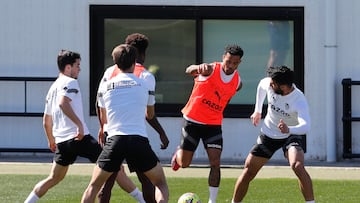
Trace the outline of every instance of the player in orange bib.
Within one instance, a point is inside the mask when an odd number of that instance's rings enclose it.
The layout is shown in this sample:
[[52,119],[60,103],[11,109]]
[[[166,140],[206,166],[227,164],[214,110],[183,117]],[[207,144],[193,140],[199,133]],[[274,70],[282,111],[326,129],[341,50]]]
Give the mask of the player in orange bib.
[[208,182],[209,186],[209,203],[215,203],[220,182],[220,159],[223,145],[222,130],[223,111],[230,100],[242,86],[241,78],[237,70],[244,52],[241,47],[237,45],[230,45],[225,48],[222,62],[216,62],[209,64],[204,63],[199,65],[191,65],[186,69],[186,73],[195,76],[194,82],[195,82],[191,95],[186,105],[182,110],[184,120],[185,120],[182,132],[181,143],[172,158],[172,169],[176,171],[181,167],[185,168],[190,165],[195,151],[201,139],[207,152],[210,165],[210,170]]

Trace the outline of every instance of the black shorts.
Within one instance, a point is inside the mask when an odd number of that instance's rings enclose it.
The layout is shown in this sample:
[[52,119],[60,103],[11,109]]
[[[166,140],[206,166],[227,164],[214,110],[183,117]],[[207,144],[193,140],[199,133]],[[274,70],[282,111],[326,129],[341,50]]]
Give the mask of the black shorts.
[[275,152],[279,149],[282,148],[284,155],[291,146],[295,146],[299,148],[304,149],[303,142],[302,140],[303,136],[299,135],[291,135],[287,138],[283,139],[273,139],[261,133],[257,139],[257,142],[253,147],[250,152],[253,155],[261,157],[270,159]]
[[[135,168],[131,165],[129,164],[128,163],[128,168],[131,173],[134,172],[136,172]],[[107,140],[108,133],[106,132],[104,132],[104,137],[105,143]]]
[[152,149],[148,139],[144,137],[137,135],[119,135],[108,137],[106,142],[100,155],[97,162],[100,168],[106,171],[111,172],[115,172],[120,170],[120,167],[123,161],[126,159],[127,163],[132,166],[133,170],[141,172],[145,172],[155,167],[159,161],[158,157],[156,155]]
[[186,150],[194,152],[196,149],[199,143],[199,142],[201,138],[205,149],[211,148],[215,148],[221,150],[222,150],[223,146],[223,141],[221,125],[208,125],[198,124],[190,121],[184,120],[184,125],[182,129],[182,134],[180,148]]
[[54,156],[54,161],[58,164],[63,166],[67,166],[74,163],[77,157],[78,156],[88,158],[91,162],[95,163],[98,157],[102,150],[96,139],[95,139],[90,135],[85,135],[82,140],[75,140],[75,138],[62,142],[57,144],[56,150]]

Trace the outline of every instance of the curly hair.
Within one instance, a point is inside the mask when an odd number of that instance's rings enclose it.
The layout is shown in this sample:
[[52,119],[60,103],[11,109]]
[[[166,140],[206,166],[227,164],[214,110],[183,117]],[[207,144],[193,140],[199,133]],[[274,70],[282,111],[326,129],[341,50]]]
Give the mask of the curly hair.
[[139,54],[145,54],[145,52],[149,44],[149,40],[148,37],[142,34],[138,33],[134,33],[129,35],[128,35],[125,40],[125,44],[128,44],[133,46],[138,49]]
[[238,45],[234,44],[235,45],[229,45],[225,47],[225,49],[224,54],[228,53],[232,55],[236,55],[240,56],[241,59],[244,53],[242,48]]
[[267,71],[268,76],[272,78],[272,80],[273,80],[280,85],[285,85],[292,86],[293,82],[293,71],[286,66],[277,66],[275,67],[269,67]]

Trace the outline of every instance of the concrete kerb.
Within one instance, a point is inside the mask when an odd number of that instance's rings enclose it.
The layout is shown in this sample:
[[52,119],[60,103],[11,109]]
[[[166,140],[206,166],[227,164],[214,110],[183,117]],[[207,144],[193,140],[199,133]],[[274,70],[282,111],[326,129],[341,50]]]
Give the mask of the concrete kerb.
[[[326,179],[330,180],[334,179],[353,180],[360,180],[360,167],[331,167],[307,166],[307,170],[313,179]],[[0,162],[0,174],[28,174],[47,175],[51,168],[51,163],[34,163],[12,162]],[[206,166],[192,166],[175,172],[168,166],[164,166],[164,170],[167,177],[207,177],[210,169]],[[290,168],[286,166],[264,166],[257,176],[257,178],[296,178],[296,177]],[[91,175],[95,164],[87,163],[75,163],[69,168],[68,175]],[[241,173],[243,167],[222,167],[221,172],[223,178],[237,178]],[[134,176],[135,174],[128,171],[127,167],[125,167],[129,176]]]
[[[316,162],[311,162],[307,163],[306,168],[310,175],[314,179],[326,179],[330,180],[334,179],[351,180],[360,180],[360,166],[359,162],[353,161],[349,161],[345,162],[328,163]],[[20,157],[9,159],[0,156],[0,174],[32,174],[47,175],[51,168],[52,157],[45,157],[33,159],[26,158],[24,161]],[[286,162],[270,162],[262,168],[256,178],[297,178]],[[162,162],[164,167],[165,175],[168,177],[208,177],[209,169],[207,164],[194,164],[190,167],[185,169],[180,169],[177,171],[172,171],[168,160]],[[95,164],[89,163],[85,160],[79,159],[76,163],[69,167],[68,175],[91,175]],[[241,173],[244,165],[225,164],[227,165],[222,165],[221,173],[223,178],[237,178]],[[135,174],[129,172],[127,167],[125,167],[129,176],[135,176]]]

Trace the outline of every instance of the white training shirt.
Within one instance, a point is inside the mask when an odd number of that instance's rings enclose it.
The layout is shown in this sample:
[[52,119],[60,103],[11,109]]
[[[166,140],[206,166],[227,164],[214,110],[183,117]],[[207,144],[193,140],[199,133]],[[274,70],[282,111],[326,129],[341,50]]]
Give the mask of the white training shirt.
[[[139,76],[139,78],[143,79],[148,85],[151,91],[155,92],[155,89],[156,83],[154,75],[152,73],[145,69],[144,72],[143,70]],[[104,74],[99,84],[98,90],[101,89],[104,82],[108,81],[112,75],[116,66],[117,65],[113,65],[105,70]],[[151,94],[150,96],[149,94],[149,100],[148,104],[151,105],[155,105],[155,94]],[[104,104],[98,99],[98,106],[104,108]],[[98,97],[100,96],[101,98],[101,94],[99,94],[99,90],[98,93]],[[136,66],[138,65],[140,66],[142,65],[137,63]]]
[[[293,83],[294,89],[290,94],[283,96],[279,94],[276,94],[270,85],[271,78],[268,77],[261,80],[258,85],[256,98],[255,111],[261,113],[262,111],[262,106],[265,98],[267,95],[268,102],[268,106],[267,113],[264,120],[263,124],[261,128],[261,132],[271,138],[277,139],[281,139],[286,138],[291,134],[299,134],[297,135],[305,134],[309,131],[310,127],[310,118],[308,104],[304,95]],[[289,133],[285,134],[281,133],[277,126],[279,122],[281,118],[288,125],[289,129]]]
[[84,123],[82,98],[80,88],[77,80],[67,76],[61,74],[57,79],[52,85],[49,90],[46,97],[46,101],[44,113],[52,116],[53,124],[53,135],[55,138],[55,143],[59,143],[73,138],[77,135],[78,132],[77,127],[63,112],[59,107],[59,103],[62,96],[65,96],[71,99],[70,104],[74,112],[81,121],[83,125],[85,135],[89,134],[89,131],[85,122]]
[[103,104],[106,109],[107,117],[107,129],[108,137],[119,135],[139,135],[145,137],[147,137],[145,120],[146,108],[149,104],[149,89],[150,91],[149,83],[146,83],[143,79],[137,78],[133,73],[119,73],[118,75],[111,79],[104,82],[104,83],[99,90],[98,102]]

